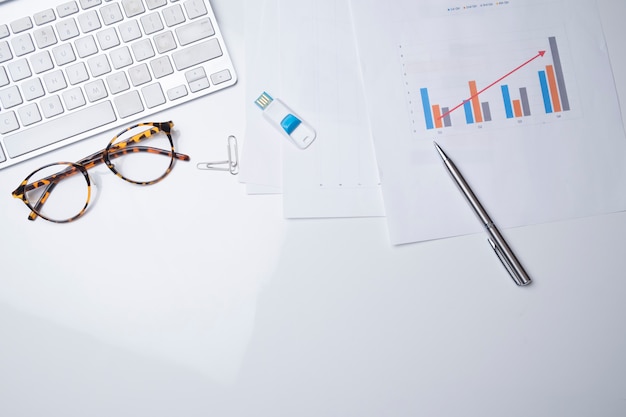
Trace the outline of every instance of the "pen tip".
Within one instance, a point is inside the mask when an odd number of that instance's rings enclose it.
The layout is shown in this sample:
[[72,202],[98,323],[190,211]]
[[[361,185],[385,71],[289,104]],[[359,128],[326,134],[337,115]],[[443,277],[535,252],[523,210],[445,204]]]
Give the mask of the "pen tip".
[[444,161],[447,160],[447,156],[446,155],[439,145],[435,142],[437,141],[433,141],[433,143],[436,149],[440,155],[441,157]]

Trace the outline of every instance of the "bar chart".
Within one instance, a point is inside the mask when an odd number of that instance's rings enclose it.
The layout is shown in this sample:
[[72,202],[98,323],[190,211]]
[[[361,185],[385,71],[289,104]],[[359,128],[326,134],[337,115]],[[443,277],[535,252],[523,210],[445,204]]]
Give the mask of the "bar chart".
[[[401,46],[401,57],[407,91],[408,103],[411,109],[415,133],[436,132],[440,134],[454,133],[469,129],[482,129],[492,126],[516,126],[521,124],[555,122],[569,116],[575,117],[577,112],[570,99],[570,83],[573,84],[573,76],[564,62],[560,42],[567,39],[562,35],[539,35],[498,42],[476,40],[469,44],[463,43],[458,47],[439,44],[429,48],[413,49]],[[430,57],[430,61],[420,60],[417,55]]]

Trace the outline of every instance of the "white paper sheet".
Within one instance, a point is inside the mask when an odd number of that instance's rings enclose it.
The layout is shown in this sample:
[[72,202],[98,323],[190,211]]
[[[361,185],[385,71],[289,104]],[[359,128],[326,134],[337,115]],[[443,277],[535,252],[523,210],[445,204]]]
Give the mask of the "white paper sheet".
[[[241,181],[248,183],[248,193],[283,192],[284,214],[286,218],[383,216],[384,210],[374,151],[369,127],[352,28],[348,0],[297,1],[267,0],[261,3],[250,1],[246,8],[246,50],[247,132],[242,156]],[[253,101],[264,91],[282,100],[317,130],[317,140],[305,151],[294,147],[268,124]]]
[[384,216],[384,211],[374,151],[370,133],[357,53],[352,28],[349,0],[281,0],[281,62],[283,99],[316,129],[317,137],[314,143],[304,151],[287,144],[283,150],[283,178],[284,214],[286,218]]
[[263,193],[280,193],[282,186],[282,143],[273,130],[261,116],[261,111],[253,102],[265,91],[272,93],[281,87],[280,51],[278,47],[280,43],[279,10],[279,0],[245,0],[244,5],[244,35],[246,46],[245,66],[246,118],[246,133],[241,152],[241,165],[238,177],[241,183],[247,183],[250,194]]
[[[456,163],[496,223],[510,227],[624,210],[626,206],[626,142],[602,30],[595,1],[550,1],[516,0],[478,3],[473,7],[454,2],[400,0],[393,5],[373,0],[351,1],[377,157],[380,170],[391,241],[399,244],[477,232],[481,226],[446,172],[432,144],[435,139]],[[557,62],[561,63],[560,85],[548,93],[552,113],[546,109],[539,73],[555,71]],[[450,126],[428,128],[428,116],[435,122],[434,105],[457,109],[450,113]],[[476,81],[477,91],[490,87],[476,96],[477,107],[470,109],[475,123],[468,123],[463,102],[472,96],[469,81]],[[508,87],[512,108],[517,104],[522,115],[507,118],[503,85]],[[558,59],[551,45],[551,37],[558,49]]]

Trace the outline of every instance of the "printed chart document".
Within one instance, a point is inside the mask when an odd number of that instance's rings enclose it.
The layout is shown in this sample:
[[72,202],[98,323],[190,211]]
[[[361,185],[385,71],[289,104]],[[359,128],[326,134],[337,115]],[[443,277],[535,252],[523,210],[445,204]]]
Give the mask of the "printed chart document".
[[611,70],[597,8],[595,1],[519,0],[475,3],[399,0],[391,7],[382,1],[356,0],[351,2],[377,159],[379,164],[390,237],[394,245],[477,232],[481,226],[448,175],[433,145],[434,139],[456,163],[496,223],[504,228],[626,210],[626,142]]

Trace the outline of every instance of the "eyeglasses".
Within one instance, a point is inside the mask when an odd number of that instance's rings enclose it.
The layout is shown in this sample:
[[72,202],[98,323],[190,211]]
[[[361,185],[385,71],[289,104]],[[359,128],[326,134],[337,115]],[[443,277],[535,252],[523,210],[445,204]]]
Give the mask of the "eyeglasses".
[[[91,181],[87,170],[103,163],[119,178],[137,185],[150,185],[158,182],[167,176],[172,170],[175,160],[190,161],[190,156],[175,152],[171,135],[172,121],[160,123],[141,123],[126,129],[113,138],[105,149],[84,158],[77,162],[59,162],[46,165],[31,173],[12,194],[15,198],[21,199],[31,211],[28,220],[34,220],[38,217],[57,223],[66,223],[77,219],[86,212],[91,195]],[[150,146],[142,145],[149,140]]]

